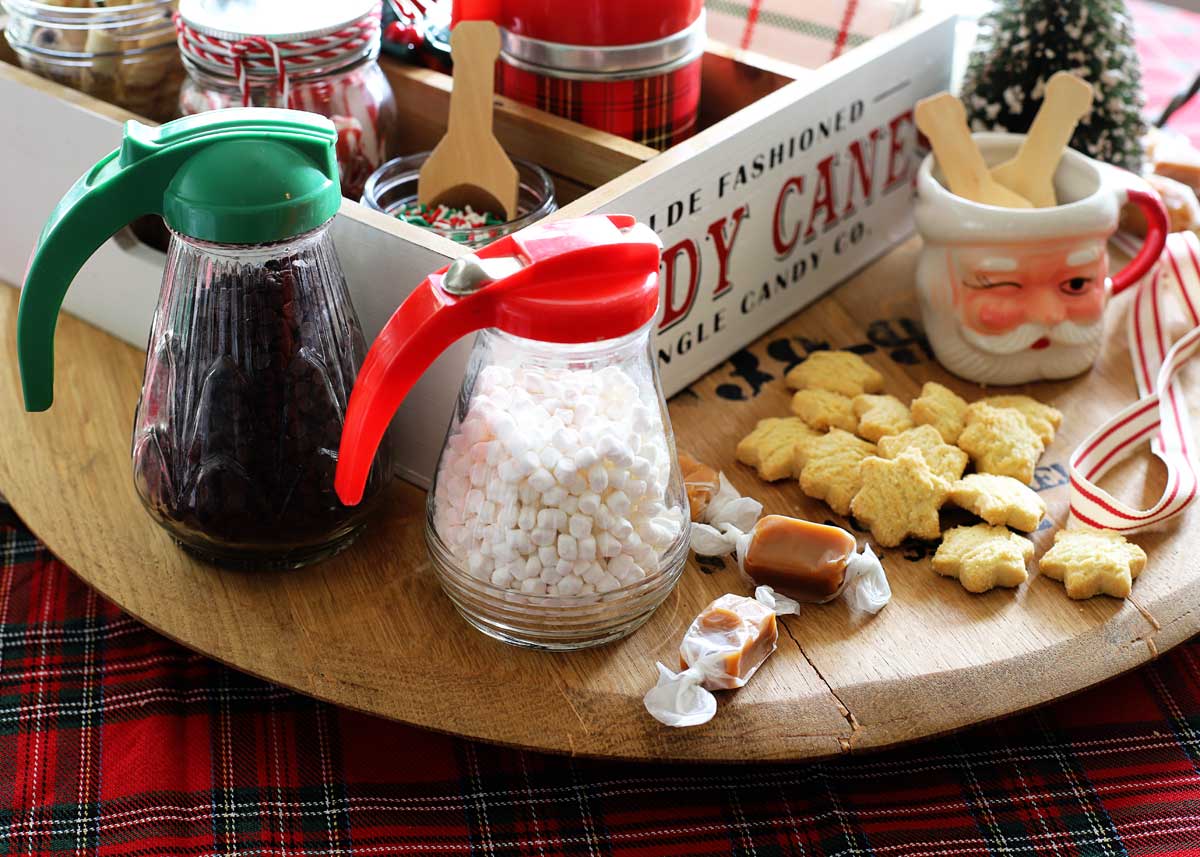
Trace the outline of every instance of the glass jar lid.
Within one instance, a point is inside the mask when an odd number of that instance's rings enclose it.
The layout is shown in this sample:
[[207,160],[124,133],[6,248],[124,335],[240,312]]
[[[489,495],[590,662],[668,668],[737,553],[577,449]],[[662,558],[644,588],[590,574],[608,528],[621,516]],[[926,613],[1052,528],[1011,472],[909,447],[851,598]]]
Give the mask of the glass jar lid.
[[261,0],[180,0],[179,15],[187,25],[202,34],[226,41],[233,41],[250,36],[261,36],[275,42],[314,38],[336,32],[373,13],[379,8],[379,0]]

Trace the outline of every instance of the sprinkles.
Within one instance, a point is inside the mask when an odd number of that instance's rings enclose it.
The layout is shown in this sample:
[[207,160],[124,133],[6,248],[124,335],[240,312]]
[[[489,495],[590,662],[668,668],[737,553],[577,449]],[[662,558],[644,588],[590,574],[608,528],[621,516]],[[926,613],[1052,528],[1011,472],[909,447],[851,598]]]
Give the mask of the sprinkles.
[[[488,212],[477,212],[469,205],[461,209],[444,205],[428,206],[417,202],[413,202],[397,210],[393,215],[398,219],[420,227],[444,231],[476,229],[482,227],[503,225],[505,221]],[[468,235],[450,235],[452,239],[464,242],[470,240]]]

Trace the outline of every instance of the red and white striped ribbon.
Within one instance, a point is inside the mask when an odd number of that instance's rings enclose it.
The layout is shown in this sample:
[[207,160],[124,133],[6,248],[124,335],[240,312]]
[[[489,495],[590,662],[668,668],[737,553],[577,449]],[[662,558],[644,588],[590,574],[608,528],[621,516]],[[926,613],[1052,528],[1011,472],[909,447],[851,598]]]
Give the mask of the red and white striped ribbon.
[[256,70],[272,69],[280,105],[290,106],[290,73],[315,64],[333,62],[349,53],[358,51],[379,38],[382,6],[378,4],[370,13],[338,30],[324,35],[287,41],[276,41],[260,35],[253,35],[237,40],[226,40],[197,31],[176,13],[175,21],[180,51],[203,63],[229,67],[238,84],[243,106],[251,105],[251,75]]
[[[1158,265],[1138,284],[1128,321],[1129,347],[1140,398],[1115,415],[1081,443],[1069,458],[1071,518],[1088,527],[1133,533],[1158,527],[1184,510],[1195,499],[1200,482],[1188,408],[1177,374],[1200,347],[1200,239],[1192,232],[1171,233]],[[1114,465],[1130,456],[1149,439],[1152,452],[1166,464],[1167,480],[1160,498],[1148,508],[1136,508],[1112,496],[1096,484]],[[1168,300],[1177,294],[1186,322],[1186,331],[1172,339]]]

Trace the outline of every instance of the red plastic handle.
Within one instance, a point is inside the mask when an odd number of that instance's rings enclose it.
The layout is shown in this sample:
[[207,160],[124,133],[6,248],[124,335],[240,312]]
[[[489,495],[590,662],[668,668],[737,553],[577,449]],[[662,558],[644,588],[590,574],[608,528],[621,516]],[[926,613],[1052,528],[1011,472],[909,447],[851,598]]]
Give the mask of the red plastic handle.
[[1137,282],[1144,276],[1161,256],[1169,229],[1169,219],[1165,207],[1158,195],[1152,192],[1138,189],[1128,189],[1127,194],[1128,201],[1142,210],[1147,222],[1147,233],[1140,249],[1129,263],[1119,272],[1111,278],[1111,294],[1115,295]]
[[579,343],[618,338],[640,328],[654,317],[658,304],[658,270],[661,245],[654,233],[627,215],[601,215],[531,226],[476,253],[481,260],[514,257],[524,266],[514,273],[458,297],[441,288],[448,268],[430,275],[399,307],[371,346],[350,395],[341,440],[334,486],[343,504],[356,505],[361,499],[371,464],[392,417],[420,377],[443,351],[463,336],[492,326],[517,336],[546,342]]

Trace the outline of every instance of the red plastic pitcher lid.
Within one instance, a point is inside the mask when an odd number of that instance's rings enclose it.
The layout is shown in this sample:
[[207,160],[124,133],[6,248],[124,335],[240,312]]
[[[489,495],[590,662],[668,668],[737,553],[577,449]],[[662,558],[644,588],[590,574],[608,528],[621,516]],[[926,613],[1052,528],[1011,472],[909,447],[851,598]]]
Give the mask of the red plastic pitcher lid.
[[350,397],[341,441],[335,487],[343,503],[355,506],[361,499],[371,462],[393,415],[421,375],[445,349],[464,336],[485,328],[496,328],[519,337],[553,343],[575,344],[614,339],[632,333],[653,319],[659,300],[658,276],[661,242],[651,229],[627,215],[598,215],[535,225],[466,256],[427,277],[399,307],[370,348]]
[[569,11],[565,10],[563,0],[454,0],[453,21],[487,19],[516,34],[544,41],[575,45],[610,46],[645,43],[668,37],[685,29],[696,21],[703,8],[703,0],[585,0],[569,4]]

